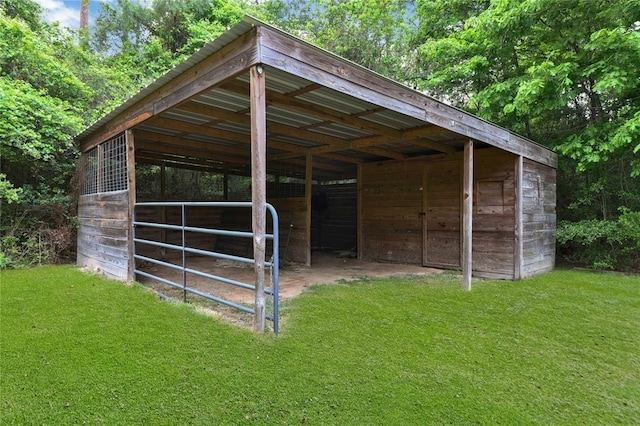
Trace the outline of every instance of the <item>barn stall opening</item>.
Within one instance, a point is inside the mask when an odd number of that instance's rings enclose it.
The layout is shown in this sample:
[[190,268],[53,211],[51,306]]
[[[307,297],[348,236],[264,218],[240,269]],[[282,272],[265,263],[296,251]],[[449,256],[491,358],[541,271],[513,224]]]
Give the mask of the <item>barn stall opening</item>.
[[[190,225],[258,232],[259,238],[243,242],[232,236],[205,234],[189,241],[193,246],[252,257],[257,255],[256,282],[273,249],[260,235],[273,232],[264,213],[266,203],[272,204],[280,215],[280,255],[283,260],[312,265],[314,250],[337,251],[366,260],[402,263],[463,270],[464,285],[470,288],[471,276],[517,279],[553,269],[555,252],[555,184],[556,154],[541,145],[436,100],[247,16],[238,24],[75,137],[81,152],[82,193],[79,203],[78,263],[119,279],[134,279],[136,267],[132,224],[136,203],[147,201],[253,201],[253,210],[218,207],[206,207],[192,213]],[[176,224],[176,209],[140,207],[136,217]],[[146,229],[147,236],[168,244],[176,241],[177,233],[169,229]],[[140,253],[166,254],[162,247],[137,245]]]

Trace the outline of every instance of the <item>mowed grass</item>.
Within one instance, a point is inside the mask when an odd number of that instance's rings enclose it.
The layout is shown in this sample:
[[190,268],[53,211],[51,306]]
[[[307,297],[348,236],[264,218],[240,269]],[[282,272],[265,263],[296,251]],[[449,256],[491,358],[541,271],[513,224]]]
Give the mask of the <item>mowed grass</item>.
[[498,424],[630,424],[640,422],[640,278],[621,275],[560,271],[520,282],[475,281],[473,292],[464,292],[454,276],[363,281],[353,284],[314,287],[300,297],[285,304],[281,337],[262,336],[204,315],[187,306],[166,302],[139,286],[128,286],[83,273],[72,267],[47,267],[3,272],[0,283],[1,333],[0,424]]

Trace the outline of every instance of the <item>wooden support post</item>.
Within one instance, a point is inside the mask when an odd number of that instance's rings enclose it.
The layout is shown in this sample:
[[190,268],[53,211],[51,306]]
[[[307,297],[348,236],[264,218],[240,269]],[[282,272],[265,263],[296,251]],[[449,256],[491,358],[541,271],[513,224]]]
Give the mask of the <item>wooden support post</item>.
[[312,194],[313,188],[312,184],[313,176],[313,159],[311,150],[308,150],[306,155],[305,170],[305,200],[306,210],[305,237],[306,241],[305,245],[306,253],[306,260],[305,262],[306,266],[311,266],[311,237],[312,215]]
[[264,67],[260,64],[250,67],[250,95],[251,117],[251,156],[252,170],[251,174],[252,180],[252,222],[254,257],[255,285],[254,332],[264,333],[265,321],[265,302],[264,285],[265,273],[264,269],[266,245],[265,235],[266,227],[266,113],[265,80]]
[[523,260],[523,222],[522,218],[523,204],[523,156],[517,156],[515,168],[516,169],[515,178],[516,180],[515,184],[516,188],[515,197],[515,238],[514,275],[514,279],[518,280],[522,278]]
[[472,229],[473,207],[473,174],[474,170],[473,163],[473,140],[469,139],[465,144],[464,149],[463,176],[463,205],[462,214],[463,218],[462,235],[462,261],[463,287],[468,290],[471,290],[472,265],[472,240],[473,236]]
[[363,225],[362,221],[363,217],[362,212],[362,168],[362,164],[358,164],[357,167],[356,190],[357,201],[356,212],[357,217],[356,220],[356,229],[357,259],[362,261],[363,255],[363,230],[362,232]]
[[420,214],[422,221],[422,245],[423,249],[422,256],[422,265],[427,266],[429,262],[428,261],[429,250],[428,243],[428,221],[427,217],[428,207],[428,193],[427,188],[428,184],[429,170],[427,165],[423,166],[422,181],[422,210]]
[[[166,201],[166,168],[163,162],[160,167],[160,198],[162,202]],[[166,207],[162,205],[161,210],[161,223],[165,224],[167,219],[166,216]],[[166,244],[167,240],[166,233],[166,229],[163,228],[160,230],[161,234],[161,242]],[[161,246],[160,251],[162,256],[166,256],[166,248]]]
[[125,131],[127,179],[129,212],[128,210],[128,267],[127,280],[131,281],[135,281],[135,272],[134,243],[133,239],[134,229],[133,225],[135,204],[136,200],[136,185],[135,162],[135,148],[133,132],[130,130]]

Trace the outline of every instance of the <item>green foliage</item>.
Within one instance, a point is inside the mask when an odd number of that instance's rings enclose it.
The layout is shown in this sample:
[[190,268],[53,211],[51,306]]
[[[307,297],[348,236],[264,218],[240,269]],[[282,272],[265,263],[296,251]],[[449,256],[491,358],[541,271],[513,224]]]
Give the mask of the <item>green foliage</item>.
[[158,76],[200,48],[207,42],[221,34],[226,28],[236,23],[249,8],[247,3],[241,1],[223,0],[191,0],[183,1],[155,0],[148,5],[130,0],[118,0],[117,4],[112,6],[103,2],[101,14],[96,20],[96,27],[92,35],[91,44],[96,51],[116,58],[121,55],[134,57],[138,67],[144,70],[146,65],[152,66],[153,76]]
[[41,160],[45,162],[50,162],[63,155],[67,155],[71,145],[70,136],[81,128],[82,121],[77,110],[70,104],[55,97],[47,96],[45,92],[36,90],[26,82],[6,76],[0,76],[0,153],[5,161],[16,163],[25,163],[31,160]]
[[[570,180],[580,185],[566,186],[569,193],[560,196],[575,200],[596,181],[602,192],[587,209],[588,214],[598,210],[605,219],[620,206],[638,207],[636,200],[623,194],[640,193],[640,164],[637,154],[640,150],[640,78],[640,2],[626,0],[606,1],[505,0],[493,2],[466,0],[452,2],[425,0],[418,2],[417,12],[419,19],[417,67],[413,74],[423,89],[557,150],[564,158],[560,159],[572,168],[562,167],[559,181]],[[617,169],[614,178],[609,175],[614,165]],[[589,179],[578,177],[582,173],[590,173]],[[599,202],[608,198],[609,204],[603,207]]]
[[567,261],[584,265],[598,269],[608,269],[640,271],[640,212],[632,212],[625,209],[617,220],[584,220],[577,222],[559,221],[557,229],[558,254]]
[[6,179],[6,175],[0,172],[0,204],[5,202],[10,204],[19,200],[22,188],[15,188],[13,184]]
[[42,7],[37,3],[31,0],[0,0],[0,8],[5,15],[11,18],[19,19],[27,23],[32,30],[35,30],[41,26],[40,19],[40,15],[42,12]]
[[0,219],[0,268],[55,262],[66,256],[73,247],[74,229],[69,220],[72,208],[69,197],[65,195],[75,168],[76,151],[72,144],[71,136],[79,131],[85,123],[82,116],[92,100],[92,90],[75,75],[68,63],[60,58],[71,56],[75,49],[70,49],[69,34],[59,28],[42,25],[30,27],[23,20],[11,18],[0,12],[0,155],[2,159],[0,175],[0,208],[2,212]]
[[295,2],[277,0],[271,2],[266,6],[263,18],[301,37],[330,51],[387,76],[403,79],[401,71],[408,53],[407,46],[407,38],[410,33],[410,14],[407,9],[408,3],[402,0],[383,1],[375,0],[349,0],[345,1],[327,0],[310,0]]
[[277,338],[261,336],[201,314],[184,305],[166,303],[138,286],[127,286],[87,274],[70,267],[46,267],[2,272],[0,323],[0,363],[3,401],[0,414],[5,424],[341,424],[633,424],[640,416],[640,363],[637,353],[640,331],[639,278],[610,273],[556,272],[517,283],[478,281],[470,293],[460,288],[459,279],[450,275],[433,278],[367,281],[349,285],[316,286],[284,306],[283,333]]
[[90,96],[88,87],[75,76],[64,63],[59,60],[51,40],[64,36],[58,32],[56,28],[48,28],[43,32],[37,33],[32,30],[22,21],[0,15],[0,57],[1,75],[11,77],[29,84],[35,89],[45,91],[48,96],[63,99],[68,102],[85,101]]

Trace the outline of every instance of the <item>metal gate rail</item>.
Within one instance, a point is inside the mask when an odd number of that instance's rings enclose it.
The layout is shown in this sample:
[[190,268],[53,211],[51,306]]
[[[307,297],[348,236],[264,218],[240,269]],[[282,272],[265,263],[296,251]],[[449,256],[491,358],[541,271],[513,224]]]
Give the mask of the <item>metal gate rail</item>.
[[[135,204],[133,224],[134,259],[145,261],[182,272],[182,284],[155,275],[138,269],[134,269],[135,274],[153,279],[173,287],[183,290],[183,296],[186,301],[186,293],[191,293],[215,302],[220,303],[250,314],[255,314],[255,310],[249,307],[198,290],[187,285],[187,274],[191,274],[245,289],[255,291],[255,285],[208,273],[187,267],[186,262],[186,253],[189,253],[249,264],[255,264],[255,259],[185,246],[187,232],[246,238],[253,238],[254,233],[250,232],[186,226],[186,207],[252,207],[252,202],[144,202]],[[273,231],[271,234],[266,233],[264,237],[273,241],[273,249],[272,260],[263,262],[265,266],[271,268],[272,284],[271,289],[265,288],[264,293],[273,297],[273,315],[265,314],[266,319],[272,321],[274,333],[278,335],[279,323],[279,225],[277,212],[271,204],[266,204],[267,211],[271,214]],[[157,222],[136,221],[137,207],[181,207],[181,225],[173,225]],[[178,251],[182,252],[182,264],[178,265],[138,254],[136,248],[137,243]],[[172,230],[181,232],[181,245],[171,244],[137,237],[137,227],[146,227]]]

